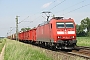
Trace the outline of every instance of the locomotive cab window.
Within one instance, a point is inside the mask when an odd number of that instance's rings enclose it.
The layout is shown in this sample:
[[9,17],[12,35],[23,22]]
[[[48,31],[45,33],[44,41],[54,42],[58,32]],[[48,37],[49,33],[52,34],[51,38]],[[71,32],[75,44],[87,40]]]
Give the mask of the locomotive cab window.
[[51,30],[52,28],[52,23],[51,25]]
[[65,23],[66,28],[74,28],[74,27],[73,23],[69,22],[71,23]]
[[57,22],[56,24],[57,28],[65,28],[64,23],[62,22]]

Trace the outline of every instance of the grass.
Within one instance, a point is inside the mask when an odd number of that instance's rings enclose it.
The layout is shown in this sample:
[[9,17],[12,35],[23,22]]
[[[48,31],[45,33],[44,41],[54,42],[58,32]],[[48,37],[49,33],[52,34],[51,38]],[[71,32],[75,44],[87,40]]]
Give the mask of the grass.
[[90,47],[90,37],[77,37],[77,45],[80,46],[86,46]]
[[37,48],[32,46],[33,45],[25,44],[20,42],[9,40],[7,40],[5,51],[4,58],[4,60],[52,60],[52,58],[48,57],[42,52]]
[[0,54],[1,52],[3,47],[6,41],[6,39],[4,39],[0,38]]

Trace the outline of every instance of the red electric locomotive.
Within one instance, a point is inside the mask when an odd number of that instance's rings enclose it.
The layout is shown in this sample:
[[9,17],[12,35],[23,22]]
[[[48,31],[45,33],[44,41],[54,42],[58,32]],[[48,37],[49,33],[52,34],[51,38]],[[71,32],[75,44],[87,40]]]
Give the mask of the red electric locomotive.
[[76,37],[76,25],[73,19],[69,18],[70,19],[64,19],[61,17],[55,17],[53,18],[49,21],[44,22],[43,24],[39,24],[36,31],[36,41],[38,41],[44,43],[46,45],[54,46],[55,48],[64,49],[74,49],[74,47],[75,47],[77,42]]

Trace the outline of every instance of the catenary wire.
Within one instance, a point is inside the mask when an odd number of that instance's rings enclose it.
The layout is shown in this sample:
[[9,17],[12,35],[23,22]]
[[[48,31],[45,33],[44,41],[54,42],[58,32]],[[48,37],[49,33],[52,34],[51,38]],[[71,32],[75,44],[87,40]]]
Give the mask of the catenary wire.
[[55,8],[59,5],[66,1],[67,0],[64,0],[62,1],[50,9],[48,10],[51,10]]
[[87,6],[90,5],[90,3],[88,4],[87,4],[75,9],[63,14],[61,15],[65,15],[77,10]]
[[75,6],[76,6],[81,3],[85,2],[87,0],[83,0],[73,5],[71,5],[71,6],[66,8],[62,10],[55,13],[58,13],[62,11],[64,11]]

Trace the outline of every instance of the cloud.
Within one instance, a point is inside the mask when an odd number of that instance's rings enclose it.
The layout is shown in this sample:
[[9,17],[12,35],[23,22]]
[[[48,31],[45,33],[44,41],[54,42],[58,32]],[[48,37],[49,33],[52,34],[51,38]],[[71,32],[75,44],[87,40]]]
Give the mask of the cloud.
[[50,2],[45,4],[41,7],[43,8],[46,8],[50,6],[52,2]]

